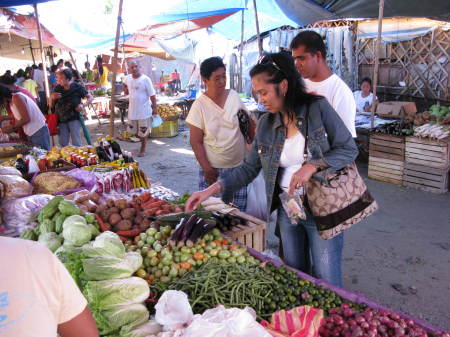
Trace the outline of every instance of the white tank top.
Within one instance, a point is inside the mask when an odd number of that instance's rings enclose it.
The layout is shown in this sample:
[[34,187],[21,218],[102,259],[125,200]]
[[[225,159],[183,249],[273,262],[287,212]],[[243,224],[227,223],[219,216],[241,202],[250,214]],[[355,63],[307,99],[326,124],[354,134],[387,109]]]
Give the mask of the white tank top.
[[[12,95],[20,95],[25,101],[25,102],[30,120],[27,124],[23,125],[24,132],[27,136],[31,136],[41,129],[45,124],[45,118],[43,114],[35,102],[27,96],[21,92],[17,92]],[[10,105],[13,115],[16,120],[20,120],[21,115],[20,114],[17,107],[13,104]]]
[[286,139],[283,148],[280,159],[280,166],[282,169],[281,175],[280,186],[283,190],[287,192],[289,188],[290,182],[293,174],[300,169],[304,161],[304,154],[305,138],[299,131],[296,135],[290,138]]

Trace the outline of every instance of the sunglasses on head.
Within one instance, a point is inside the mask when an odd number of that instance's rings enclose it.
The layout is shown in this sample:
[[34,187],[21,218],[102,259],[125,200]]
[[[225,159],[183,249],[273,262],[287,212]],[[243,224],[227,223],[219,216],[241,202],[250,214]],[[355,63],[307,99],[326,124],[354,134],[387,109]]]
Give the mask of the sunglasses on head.
[[281,69],[272,58],[271,56],[266,54],[260,57],[257,63],[259,65],[267,65],[267,64],[271,65],[276,69],[282,73],[284,75],[285,75],[283,71]]

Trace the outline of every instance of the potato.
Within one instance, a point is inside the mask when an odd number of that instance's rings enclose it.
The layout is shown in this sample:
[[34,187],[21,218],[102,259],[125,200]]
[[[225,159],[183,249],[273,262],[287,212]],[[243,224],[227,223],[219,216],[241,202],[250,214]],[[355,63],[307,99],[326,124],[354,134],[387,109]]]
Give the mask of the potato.
[[121,221],[122,219],[122,218],[119,214],[115,213],[114,213],[110,215],[108,220],[109,224],[114,225],[115,225]]
[[136,210],[133,208],[126,208],[121,211],[121,213],[120,213],[123,219],[131,219],[136,214]]
[[144,219],[144,218],[140,212],[138,213],[137,214],[135,218],[134,221],[135,224],[140,224]]
[[120,200],[115,200],[114,205],[121,210],[123,210],[127,208],[128,208],[128,202],[124,199],[118,199]]
[[142,231],[146,231],[150,226],[150,222],[152,222],[148,219],[144,219],[142,222],[138,223],[139,227],[139,229]]
[[100,212],[100,216],[103,221],[108,222],[108,220],[111,214],[108,210],[104,210]]
[[115,207],[115,203],[114,200],[110,199],[106,201],[108,202],[107,203],[108,207],[113,208],[111,207]]
[[97,205],[100,201],[101,196],[95,192],[89,194],[89,199],[96,203]]
[[104,204],[97,206],[97,208],[95,212],[95,213],[100,214],[107,209],[107,206]]
[[120,210],[116,207],[111,207],[113,208],[109,208],[108,211],[112,213],[120,213]]
[[126,231],[131,229],[132,225],[132,223],[128,220],[121,220],[121,221],[114,225],[114,230],[117,231]]
[[89,212],[95,212],[97,208],[97,206],[94,202],[90,200],[87,200],[83,202],[82,205],[86,206]]

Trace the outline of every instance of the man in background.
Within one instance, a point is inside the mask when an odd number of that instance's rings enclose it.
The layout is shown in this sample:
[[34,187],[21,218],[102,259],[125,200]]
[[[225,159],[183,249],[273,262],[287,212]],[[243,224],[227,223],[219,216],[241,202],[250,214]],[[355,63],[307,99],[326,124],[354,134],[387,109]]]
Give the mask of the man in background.
[[141,142],[141,146],[137,155],[141,157],[145,156],[147,139],[151,131],[152,119],[152,115],[156,113],[156,93],[150,78],[144,74],[141,74],[139,64],[134,60],[129,61],[129,69],[131,73],[124,78],[124,93],[129,96],[128,125],[128,132],[137,136]]
[[49,249],[39,243],[27,240],[4,237],[0,237],[0,299],[0,335],[4,336],[31,337],[54,337],[58,334],[62,337],[99,337],[98,329],[83,295],[65,267]]
[[43,67],[43,63],[40,63],[37,68],[38,69],[34,69],[33,74],[33,80],[36,82],[37,86],[38,95],[39,107],[43,113],[47,113],[47,100],[45,92],[45,87],[44,83],[45,79]]
[[85,70],[82,75],[83,79],[87,82],[94,82],[95,80],[95,76],[94,72],[90,69],[90,64],[89,62],[85,62]]
[[181,84],[180,75],[177,71],[177,69],[175,69],[173,73],[171,74],[173,85],[174,83],[174,91],[177,92],[181,90]]
[[341,118],[353,137],[356,137],[355,119],[356,113],[356,105],[352,91],[344,81],[330,70],[326,62],[326,48],[322,38],[319,34],[313,31],[302,31],[292,41],[290,46],[293,59],[294,59],[297,70],[304,79],[307,91],[325,97]]

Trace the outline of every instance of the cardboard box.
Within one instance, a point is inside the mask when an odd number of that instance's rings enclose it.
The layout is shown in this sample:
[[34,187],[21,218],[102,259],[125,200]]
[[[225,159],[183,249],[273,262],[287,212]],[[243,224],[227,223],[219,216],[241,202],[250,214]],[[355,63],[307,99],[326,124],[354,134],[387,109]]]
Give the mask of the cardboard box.
[[417,112],[417,108],[415,102],[395,101],[392,102],[384,102],[377,105],[376,113],[381,117],[388,118],[404,118],[414,116]]

